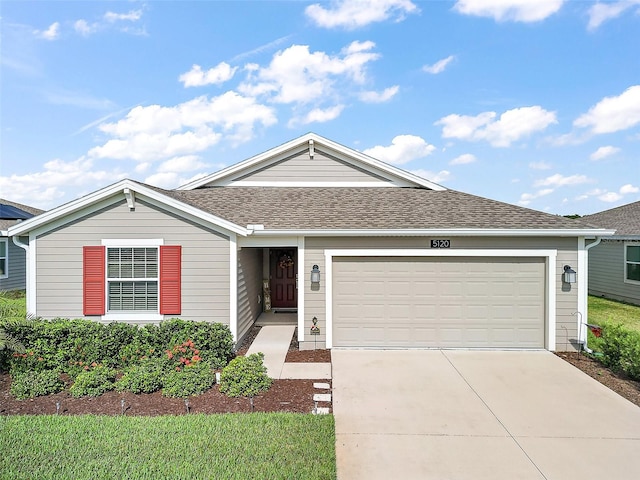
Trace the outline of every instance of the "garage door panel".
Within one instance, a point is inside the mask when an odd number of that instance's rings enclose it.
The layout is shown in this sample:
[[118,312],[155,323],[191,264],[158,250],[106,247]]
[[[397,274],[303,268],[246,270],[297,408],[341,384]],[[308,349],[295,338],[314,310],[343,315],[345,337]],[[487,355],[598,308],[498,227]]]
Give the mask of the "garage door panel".
[[419,347],[504,347],[542,348],[544,344],[544,298],[545,266],[543,258],[441,258],[427,257],[383,258],[334,258],[333,275],[333,342],[334,346]]

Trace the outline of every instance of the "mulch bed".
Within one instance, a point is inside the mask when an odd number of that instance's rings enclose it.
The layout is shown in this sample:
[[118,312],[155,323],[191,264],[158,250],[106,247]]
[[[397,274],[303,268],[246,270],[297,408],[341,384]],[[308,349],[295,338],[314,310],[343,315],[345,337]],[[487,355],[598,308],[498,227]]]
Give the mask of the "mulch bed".
[[[60,404],[59,414],[66,415],[92,414],[99,415],[123,415],[121,401],[124,400],[124,414],[146,416],[169,415],[179,415],[189,413],[202,413],[206,414],[223,413],[251,412],[250,400],[245,398],[231,398],[219,392],[217,385],[201,395],[189,398],[189,411],[183,399],[163,397],[160,391],[150,394],[134,394],[127,392],[108,392],[98,397],[73,398],[67,390],[57,394],[25,400],[17,400],[9,394],[11,377],[7,374],[0,374],[0,415],[31,414],[56,414],[56,403]],[[266,392],[254,398],[254,412],[284,412],[309,413],[314,409],[313,394],[318,393],[330,393],[330,390],[314,389],[313,382],[327,383],[326,378],[316,380],[274,380],[272,387]],[[295,333],[285,361],[298,362],[331,362],[330,350],[307,350],[299,351]],[[236,353],[243,356],[261,328],[254,327]]]
[[632,380],[624,375],[615,373],[596,360],[583,353],[577,352],[557,352],[556,355],[563,359],[593,378],[636,405],[640,407],[640,382]]

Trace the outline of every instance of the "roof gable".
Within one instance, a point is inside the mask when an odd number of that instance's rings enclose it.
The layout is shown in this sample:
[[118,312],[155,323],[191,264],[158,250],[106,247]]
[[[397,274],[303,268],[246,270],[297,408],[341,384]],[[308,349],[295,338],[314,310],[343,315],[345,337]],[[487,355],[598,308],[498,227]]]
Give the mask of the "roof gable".
[[127,179],[124,179],[85,196],[62,205],[39,215],[23,221],[9,228],[8,235],[12,236],[25,234],[27,232],[35,232],[39,234],[55,229],[85,216],[92,211],[96,211],[126,198],[129,208],[135,208],[136,199],[143,198],[148,202],[196,223],[209,226],[224,232],[245,235],[247,230],[214,214],[175,200],[167,191]]
[[446,189],[439,185],[324,138],[314,133],[310,133],[213,174],[181,186],[177,190],[191,190],[202,187],[236,186],[295,187],[313,186],[318,187],[419,187],[441,191]]
[[598,226],[616,230],[616,236],[640,236],[640,201],[614,208],[590,215],[585,216],[581,219],[591,224]]

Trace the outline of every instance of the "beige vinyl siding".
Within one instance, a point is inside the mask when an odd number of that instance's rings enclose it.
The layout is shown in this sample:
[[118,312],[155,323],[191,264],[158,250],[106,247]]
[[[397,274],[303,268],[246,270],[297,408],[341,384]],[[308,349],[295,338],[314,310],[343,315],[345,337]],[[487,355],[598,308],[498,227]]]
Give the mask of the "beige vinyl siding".
[[36,280],[37,302],[37,315],[46,318],[60,317],[79,318],[83,316],[82,292],[82,247],[86,245],[100,245],[103,239],[163,239],[165,245],[182,245],[182,312],[180,318],[192,320],[221,322],[228,325],[230,312],[229,299],[229,242],[227,238],[185,221],[138,201],[134,212],[130,211],[125,201],[121,202],[41,237],[37,239],[36,251],[38,268]]
[[[563,286],[561,276],[565,263],[577,267],[577,238],[573,238],[497,237],[448,237],[451,241],[451,249],[556,249],[558,253],[555,266],[556,292],[556,349],[561,351],[566,350],[573,350],[577,340],[578,328],[578,320],[575,313],[578,309],[578,301],[577,286]],[[323,272],[325,264],[324,250],[328,249],[367,248],[377,249],[388,248],[416,248],[429,249],[431,238],[421,237],[371,237],[357,238],[305,237],[305,272],[310,272],[313,264],[318,264]],[[311,290],[308,275],[304,278],[305,298],[305,342],[314,342],[309,333],[312,318],[316,315],[322,334],[317,341],[326,340],[325,277],[317,290]]]
[[25,250],[15,245],[11,238],[1,237],[6,240],[7,248],[7,254],[8,276],[5,278],[0,278],[0,291],[7,290],[24,290],[26,287],[26,255]]
[[244,248],[238,252],[238,309],[237,313],[238,317],[238,342],[241,342],[243,338],[248,332],[254,322],[262,312],[262,248]]
[[624,251],[625,245],[625,241],[615,241],[603,240],[600,244],[589,250],[589,268],[588,272],[589,292],[590,294],[623,301],[640,305],[640,285],[624,282],[625,274]]
[[378,182],[382,184],[387,181],[372,174],[331,158],[317,150],[312,160],[306,151],[286,160],[274,164],[247,175],[234,179],[234,181],[285,182],[311,182],[309,181],[350,183],[357,182]]

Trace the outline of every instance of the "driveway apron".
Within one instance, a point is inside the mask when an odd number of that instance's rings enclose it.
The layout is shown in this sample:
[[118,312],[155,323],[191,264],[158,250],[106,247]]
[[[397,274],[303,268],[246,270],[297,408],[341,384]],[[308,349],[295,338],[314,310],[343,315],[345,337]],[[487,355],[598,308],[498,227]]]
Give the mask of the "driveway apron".
[[401,350],[347,350],[334,349],[332,353],[333,373],[333,411],[335,416],[337,469],[339,479],[493,479],[630,479],[637,480],[640,476],[640,409],[549,352]]

